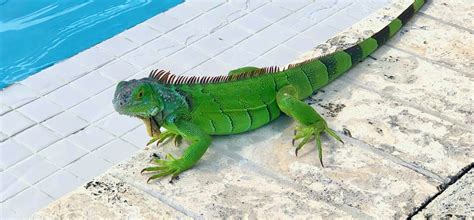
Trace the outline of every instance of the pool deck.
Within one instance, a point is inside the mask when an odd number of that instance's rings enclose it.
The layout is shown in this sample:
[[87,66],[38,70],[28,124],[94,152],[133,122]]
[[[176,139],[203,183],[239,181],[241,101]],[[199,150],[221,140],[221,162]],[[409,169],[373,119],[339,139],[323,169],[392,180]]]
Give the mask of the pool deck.
[[147,175],[141,175],[139,171],[148,166],[151,154],[179,153],[182,149],[167,144],[162,147],[144,146],[148,139],[145,129],[139,120],[121,116],[114,112],[111,102],[115,85],[120,80],[145,77],[153,69],[158,68],[185,75],[223,75],[230,70],[243,66],[281,66],[330,53],[349,46],[377,31],[412,1],[408,0],[381,1],[377,0],[328,0],[326,4],[307,0],[269,2],[264,0],[234,1],[213,1],[191,0],[152,18],[77,55],[1,91],[0,106],[1,122],[0,147],[1,216],[7,219],[30,216],[40,209],[34,216],[38,218],[95,218],[211,218],[237,217],[256,218],[385,218],[465,216],[474,216],[474,171],[473,124],[474,52],[468,45],[474,45],[473,3],[469,1],[442,0],[429,2],[395,37],[366,60],[308,100],[343,138],[345,146],[323,137],[325,169],[319,165],[315,148],[309,143],[296,158],[291,142],[295,122],[284,116],[270,125],[246,134],[214,138],[212,146],[196,167],[180,175],[180,179],[171,184],[167,178],[146,184]]

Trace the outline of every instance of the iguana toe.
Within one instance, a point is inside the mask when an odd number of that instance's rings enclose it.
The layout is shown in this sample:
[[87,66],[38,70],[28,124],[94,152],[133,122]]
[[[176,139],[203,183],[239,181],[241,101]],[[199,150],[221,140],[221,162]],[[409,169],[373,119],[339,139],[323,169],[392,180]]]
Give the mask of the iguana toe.
[[153,162],[159,165],[157,166],[150,167],[144,168],[141,172],[141,173],[148,172],[153,172],[157,174],[155,174],[148,178],[147,183],[155,179],[170,175],[172,175],[172,179],[176,178],[176,176],[185,170],[182,159],[178,159],[174,158],[171,154],[167,154],[166,158],[165,160],[159,159],[154,160]]

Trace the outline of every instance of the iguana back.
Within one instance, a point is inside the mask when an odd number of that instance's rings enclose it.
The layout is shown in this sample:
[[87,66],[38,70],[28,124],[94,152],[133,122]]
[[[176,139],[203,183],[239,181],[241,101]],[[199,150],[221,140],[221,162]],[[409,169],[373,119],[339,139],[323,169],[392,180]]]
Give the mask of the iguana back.
[[417,0],[400,15],[384,28],[367,39],[351,47],[320,58],[313,59],[296,64],[282,70],[276,67],[262,68],[227,76],[194,78],[190,77],[183,77],[179,80],[170,76],[162,77],[166,72],[153,76],[165,83],[172,84],[179,91],[189,97],[192,117],[193,121],[201,126],[208,133],[214,135],[223,135],[240,133],[258,128],[277,118],[281,114],[276,102],[276,93],[281,88],[290,84],[299,89],[298,99],[303,99],[309,96],[315,91],[323,87],[363,60],[396,33],[421,6],[425,1]]

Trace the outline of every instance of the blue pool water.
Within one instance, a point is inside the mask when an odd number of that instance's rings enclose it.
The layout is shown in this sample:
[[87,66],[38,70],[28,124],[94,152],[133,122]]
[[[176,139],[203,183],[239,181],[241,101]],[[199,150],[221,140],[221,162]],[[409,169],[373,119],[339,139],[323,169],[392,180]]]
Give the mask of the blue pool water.
[[139,23],[184,1],[185,0],[0,0],[0,89],[25,78],[59,61],[72,56]]

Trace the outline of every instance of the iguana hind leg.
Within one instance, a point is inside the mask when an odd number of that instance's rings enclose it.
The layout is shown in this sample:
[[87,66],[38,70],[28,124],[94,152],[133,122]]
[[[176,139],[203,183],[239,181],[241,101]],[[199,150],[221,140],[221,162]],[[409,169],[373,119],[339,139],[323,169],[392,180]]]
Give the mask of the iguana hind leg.
[[293,144],[295,140],[303,139],[298,145],[295,150],[295,154],[297,155],[298,151],[308,142],[312,139],[313,135],[316,140],[316,145],[318,149],[319,155],[319,159],[322,166],[324,166],[322,160],[322,148],[320,139],[320,135],[325,132],[339,141],[343,143],[339,136],[331,129],[327,125],[326,121],[309,105],[299,100],[298,96],[298,92],[295,86],[291,85],[287,85],[279,90],[277,94],[276,100],[280,110],[297,121],[300,125],[296,127],[296,132],[293,140]]

